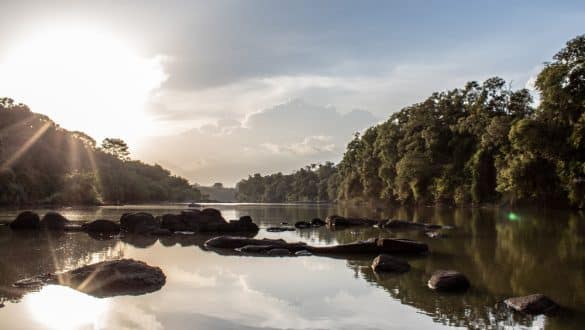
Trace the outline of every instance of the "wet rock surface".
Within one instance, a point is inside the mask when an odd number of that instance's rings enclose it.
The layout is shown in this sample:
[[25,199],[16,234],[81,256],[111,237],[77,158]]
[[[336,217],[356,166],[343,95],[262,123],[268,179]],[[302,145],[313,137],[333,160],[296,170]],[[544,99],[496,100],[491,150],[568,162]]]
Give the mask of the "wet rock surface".
[[466,276],[459,272],[454,270],[436,270],[432,275],[428,282],[428,287],[434,290],[441,291],[464,291],[468,289],[470,285],[470,283]]
[[38,214],[34,212],[28,211],[24,211],[17,215],[16,219],[10,223],[10,228],[14,230],[23,229],[40,229],[40,218]]
[[103,219],[96,220],[83,225],[82,229],[90,233],[116,234],[120,232],[120,225],[112,221]]
[[402,273],[406,272],[410,270],[410,265],[405,261],[401,259],[385,254],[381,254],[375,258],[372,262],[371,268],[376,272],[391,272]]
[[441,225],[415,222],[403,220],[398,220],[394,219],[392,220],[384,221],[379,225],[381,228],[396,229],[409,229],[430,230],[435,230],[443,228]]
[[143,262],[130,259],[121,259],[102,262],[85,266],[69,271],[62,273],[45,274],[19,281],[13,284],[17,288],[35,290],[45,285],[54,284],[67,286],[82,292],[98,297],[108,297],[122,295],[139,295],[156,291],[160,289],[166,283],[166,277],[160,268],[156,267],[150,266]]
[[325,220],[326,224],[331,227],[340,227],[363,226],[373,226],[378,224],[380,222],[377,220],[362,218],[356,218],[344,217],[337,215],[330,215]]
[[535,315],[552,313],[556,311],[560,308],[556,303],[544,295],[542,294],[534,294],[526,296],[507,298],[504,302],[508,307],[516,311],[526,314]]
[[152,232],[160,228],[160,223],[152,214],[141,212],[136,213],[128,213],[121,216],[120,221],[120,229],[126,232],[137,234],[147,234]]
[[43,217],[40,223],[41,228],[52,230],[64,230],[67,225],[71,222],[68,220],[58,212],[47,212]]

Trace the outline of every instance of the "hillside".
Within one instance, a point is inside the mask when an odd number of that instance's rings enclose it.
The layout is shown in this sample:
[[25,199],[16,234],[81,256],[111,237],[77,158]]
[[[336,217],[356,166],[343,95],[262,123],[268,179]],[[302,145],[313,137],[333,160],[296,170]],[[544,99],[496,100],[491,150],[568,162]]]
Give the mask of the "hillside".
[[107,139],[103,145],[98,147],[92,138],[81,132],[74,132],[63,129],[46,116],[34,113],[25,105],[16,103],[11,98],[0,98],[0,204],[13,205],[34,203],[69,204],[129,203],[134,202],[174,201],[199,201],[202,195],[196,188],[192,187],[186,179],[173,175],[167,170],[158,165],[152,165],[129,159],[125,143],[117,139]]

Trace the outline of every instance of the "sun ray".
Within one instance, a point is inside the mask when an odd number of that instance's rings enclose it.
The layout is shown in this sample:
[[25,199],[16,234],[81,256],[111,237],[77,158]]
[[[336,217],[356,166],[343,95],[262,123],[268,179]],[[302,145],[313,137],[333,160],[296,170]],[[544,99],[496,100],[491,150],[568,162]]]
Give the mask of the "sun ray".
[[10,157],[6,161],[0,165],[0,171],[3,171],[11,167],[13,163],[20,159],[36,142],[48,129],[52,124],[50,121],[47,121]]

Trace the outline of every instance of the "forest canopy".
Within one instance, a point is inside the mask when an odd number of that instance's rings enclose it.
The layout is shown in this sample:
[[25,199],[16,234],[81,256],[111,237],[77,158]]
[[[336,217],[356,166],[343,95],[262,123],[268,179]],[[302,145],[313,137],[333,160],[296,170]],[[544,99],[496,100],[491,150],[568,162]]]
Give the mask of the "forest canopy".
[[507,82],[497,76],[480,83],[471,81],[461,88],[434,93],[424,101],[407,107],[391,115],[389,119],[354,136],[339,164],[312,165],[289,175],[279,173],[265,176],[256,174],[239,182],[237,186],[239,200],[268,202],[342,200],[368,201],[373,200],[406,204],[423,204],[538,203],[539,205],[585,207],[585,34],[570,40],[539,73],[535,85],[539,102],[534,102],[532,93],[526,89],[512,90]]
[[108,138],[98,147],[94,139],[82,132],[70,131],[61,128],[46,116],[34,113],[25,105],[8,98],[0,98],[0,204],[13,205],[32,203],[41,203],[74,205],[85,204],[142,202],[167,201],[200,201],[201,192],[190,184],[186,179],[173,175],[167,170],[158,165],[149,165],[139,161],[130,159],[127,144],[120,139]]

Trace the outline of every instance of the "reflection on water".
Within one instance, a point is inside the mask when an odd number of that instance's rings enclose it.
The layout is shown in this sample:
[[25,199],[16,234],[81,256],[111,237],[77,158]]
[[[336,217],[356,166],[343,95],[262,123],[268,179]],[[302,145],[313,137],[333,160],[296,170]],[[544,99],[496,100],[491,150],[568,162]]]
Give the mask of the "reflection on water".
[[[153,237],[128,237],[99,241],[81,233],[42,234],[13,232],[0,226],[0,300],[22,301],[8,304],[0,311],[0,328],[73,328],[182,329],[186,327],[212,329],[280,329],[433,328],[444,326],[480,328],[527,327],[559,329],[581,329],[585,319],[585,219],[581,213],[550,211],[470,209],[397,209],[391,210],[343,208],[339,206],[311,205],[218,205],[227,219],[249,214],[264,228],[285,221],[290,223],[333,214],[399,218],[455,226],[443,239],[431,239],[416,231],[391,231],[372,228],[353,228],[333,231],[323,228],[271,234],[262,229],[258,236],[308,242],[321,245],[350,242],[373,237],[407,237],[427,242],[432,250],[429,256],[406,257],[412,266],[411,272],[399,275],[379,275],[370,271],[370,257],[328,258],[324,257],[264,258],[221,255],[203,250],[202,245],[209,236]],[[167,284],[158,292],[136,297],[93,298],[69,289],[51,286],[22,298],[10,291],[10,284],[19,279],[41,273],[74,268],[80,265],[121,257],[137,259],[162,268],[167,276]],[[506,310],[500,303],[505,297],[542,292],[566,308],[566,312],[555,317],[524,317]],[[464,294],[453,295],[437,294],[426,287],[425,282],[435,269],[456,269],[466,274],[472,284],[471,290]],[[65,210],[61,212],[73,220],[91,220],[98,217],[116,219],[123,213],[137,208],[157,215],[181,210],[182,206],[140,206]],[[69,307],[87,305],[84,313],[67,313],[62,317],[52,317]],[[14,217],[16,210],[0,211],[0,220]],[[41,313],[37,306],[48,306]]]

